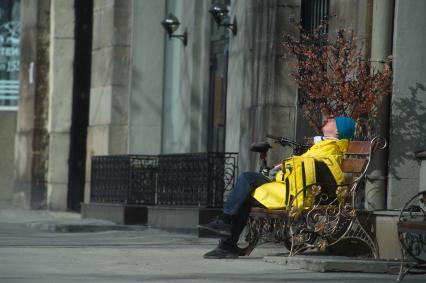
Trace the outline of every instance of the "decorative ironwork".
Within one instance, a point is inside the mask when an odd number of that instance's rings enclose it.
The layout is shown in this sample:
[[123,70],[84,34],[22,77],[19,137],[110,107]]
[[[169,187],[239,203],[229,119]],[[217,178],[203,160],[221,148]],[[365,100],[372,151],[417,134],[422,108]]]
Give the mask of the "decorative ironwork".
[[152,156],[140,155],[94,156],[92,160],[91,202],[106,203],[120,203],[154,205],[191,205],[211,207],[219,207],[223,205],[224,192],[232,190],[238,171],[238,153],[194,153],[192,154],[176,154]]
[[144,155],[116,155],[114,156],[96,156],[92,157],[91,192],[90,201],[98,203],[116,203],[139,204],[155,204],[155,190],[157,167],[157,157]]
[[158,162],[158,176],[157,192],[158,194],[157,203],[161,205],[191,205],[213,207],[223,207],[224,193],[232,189],[237,176],[238,154],[234,153],[194,153],[192,154],[180,154],[160,155]]
[[346,239],[354,239],[364,243],[368,246],[374,258],[378,258],[378,251],[377,244],[373,237],[366,231],[359,220],[357,212],[360,206],[357,200],[357,197],[366,177],[366,173],[372,157],[376,150],[383,149],[387,146],[386,140],[380,137],[376,137],[370,143],[369,152],[366,157],[362,154],[354,154],[349,158],[362,158],[367,160],[367,164],[359,174],[353,174],[352,181],[336,188],[336,198],[327,203],[329,197],[321,192],[318,196],[318,190],[315,185],[307,188],[311,195],[316,195],[316,200],[313,206],[302,214],[304,217],[303,221],[294,217],[290,213],[289,226],[290,232],[292,236],[292,246],[290,251],[290,255],[294,255],[308,248],[316,248],[324,250]]
[[287,225],[287,221],[285,216],[281,215],[268,216],[262,213],[257,214],[250,214],[246,227],[245,233],[243,233],[244,241],[247,243],[243,246],[239,245],[240,252],[238,253],[242,256],[249,255],[256,246],[261,243],[270,241],[275,242],[280,242],[284,243],[285,247],[289,250],[291,249],[291,241]]
[[402,256],[401,260],[400,271],[398,277],[398,281],[402,280],[408,272],[417,272],[426,273],[426,191],[422,191],[413,196],[404,206],[400,214],[398,224],[398,232]]
[[[313,205],[306,205],[296,206],[295,201],[305,190],[301,189],[292,199],[288,207],[284,210],[278,211],[268,210],[258,213],[252,211],[248,224],[249,233],[246,234],[247,241],[251,244],[250,249],[245,250],[246,254],[251,252],[255,245],[264,238],[266,234],[281,235],[283,236],[274,238],[283,243],[293,256],[310,248],[314,248],[324,251],[330,247],[346,239],[354,239],[366,244],[374,258],[378,258],[378,250],[376,241],[363,226],[358,218],[359,204],[356,200],[365,179],[368,166],[375,151],[386,147],[386,141],[379,137],[372,140],[366,149],[353,152],[350,157],[348,154],[345,158],[359,158],[366,161],[365,166],[358,171],[347,173],[351,175],[348,182],[336,188],[336,196],[332,197],[322,190],[322,185],[326,186],[328,184],[314,184],[305,188],[308,196],[314,197]],[[281,219],[278,226],[274,221],[278,214]]]

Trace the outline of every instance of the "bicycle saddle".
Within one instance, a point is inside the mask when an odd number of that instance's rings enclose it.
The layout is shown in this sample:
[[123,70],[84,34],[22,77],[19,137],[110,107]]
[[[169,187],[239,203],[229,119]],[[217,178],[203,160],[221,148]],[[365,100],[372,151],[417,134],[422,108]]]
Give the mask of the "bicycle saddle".
[[250,147],[250,151],[262,153],[266,153],[272,147],[268,142],[264,141],[262,142],[256,142],[252,143]]

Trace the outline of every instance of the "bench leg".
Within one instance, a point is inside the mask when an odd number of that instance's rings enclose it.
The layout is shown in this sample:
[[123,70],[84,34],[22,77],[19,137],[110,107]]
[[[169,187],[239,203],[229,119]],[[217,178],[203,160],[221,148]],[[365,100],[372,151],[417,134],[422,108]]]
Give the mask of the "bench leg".
[[246,242],[247,245],[243,247],[240,247],[240,255],[248,256],[254,249],[258,245],[262,243],[271,241],[283,243],[286,248],[290,251],[291,245],[291,241],[289,238],[288,228],[284,219],[265,216],[254,216],[250,215],[245,230],[242,234],[242,236]]
[[293,256],[310,248],[315,248],[315,244],[317,241],[317,234],[311,229],[307,227],[306,223],[306,219],[302,218],[303,219],[293,220],[289,224],[289,229],[291,245],[289,256]]
[[342,236],[341,236],[334,242],[330,245],[333,245],[345,239],[355,239],[365,243],[370,249],[374,258],[377,259],[379,255],[378,254],[378,250],[376,241],[368,234],[356,216],[350,223],[347,229]]
[[404,271],[405,265],[405,251],[402,247],[401,250],[402,257],[401,255],[401,261],[399,273],[397,279],[397,281],[399,281],[403,280],[404,277],[408,271],[408,269]]
[[249,256],[254,249],[257,245],[259,240],[259,237],[256,237],[250,241],[246,247],[239,247],[239,256]]
[[426,264],[425,262],[421,262],[415,261],[417,262],[411,262],[408,260],[412,257],[410,257],[408,252],[401,246],[401,260],[399,273],[397,279],[397,281],[402,281],[406,275],[410,272],[413,274],[425,274],[426,272]]
[[239,255],[242,256],[247,256],[251,254],[251,253],[257,245],[259,241],[261,235],[259,219],[257,219],[251,216],[249,216],[246,227],[244,229],[239,239],[243,239],[246,243],[247,244],[243,247],[242,248],[239,244]]

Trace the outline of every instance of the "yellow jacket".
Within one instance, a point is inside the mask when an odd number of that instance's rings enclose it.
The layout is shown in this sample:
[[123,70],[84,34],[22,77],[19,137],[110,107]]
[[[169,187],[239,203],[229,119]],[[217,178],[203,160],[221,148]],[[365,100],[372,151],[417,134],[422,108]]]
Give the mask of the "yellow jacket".
[[307,152],[300,156],[294,156],[283,161],[282,169],[277,175],[274,182],[264,184],[258,187],[253,193],[254,198],[269,209],[281,209],[288,206],[292,198],[296,197],[293,203],[297,207],[302,208],[311,207],[315,198],[307,191],[302,191],[308,186],[316,183],[315,161],[319,161],[323,162],[327,165],[338,185],[344,183],[344,175],[341,169],[341,164],[343,156],[346,152],[348,147],[348,140],[344,139],[342,140],[324,140],[312,146]]

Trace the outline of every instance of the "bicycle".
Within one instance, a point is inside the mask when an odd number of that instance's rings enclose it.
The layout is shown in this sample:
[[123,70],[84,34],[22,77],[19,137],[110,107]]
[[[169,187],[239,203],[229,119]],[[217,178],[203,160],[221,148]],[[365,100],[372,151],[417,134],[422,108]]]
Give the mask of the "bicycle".
[[[266,176],[269,177],[269,172],[274,167],[269,167],[267,163],[267,153],[272,147],[269,142],[265,141],[261,141],[263,142],[258,142],[252,143],[250,147],[250,151],[260,153],[260,164],[259,171]],[[304,143],[299,143],[284,137],[274,136],[276,135],[267,134],[266,137],[270,139],[274,140],[274,143],[279,143],[283,147],[288,147],[292,148],[292,155],[300,155],[304,153],[311,145]]]
[[[279,225],[283,227],[283,229],[270,229],[269,234],[275,231],[273,235],[269,235],[277,242],[283,242],[284,246],[289,250],[291,249],[291,236],[289,233],[289,229],[285,228],[290,224],[283,219],[278,217],[278,218],[271,220],[271,223],[263,223],[262,227],[255,227],[250,224],[250,219],[246,227],[246,231],[242,233],[244,239],[248,244],[244,247],[240,247],[240,255],[249,255],[259,241],[261,233],[259,233],[259,229],[269,230],[266,227],[272,228]],[[268,166],[267,157],[267,153],[272,147],[268,141],[254,142],[250,147],[250,151],[260,153],[260,163],[259,172],[272,180],[274,176],[271,176],[271,171],[274,167]],[[269,134],[267,134],[266,138],[272,139],[274,143],[278,143],[283,147],[291,147],[293,155],[302,155],[311,145],[304,143],[298,143],[290,139]]]

